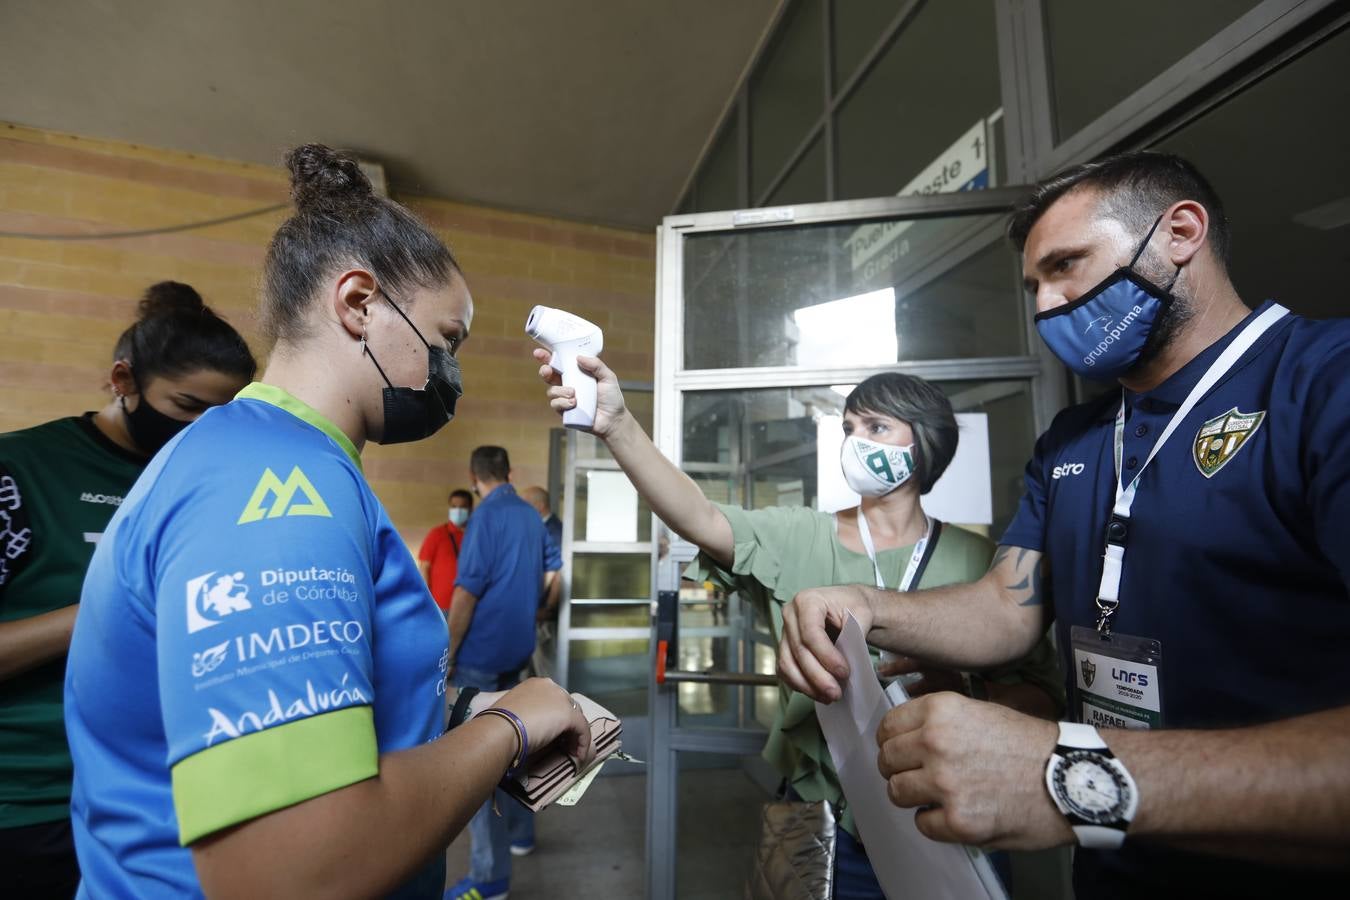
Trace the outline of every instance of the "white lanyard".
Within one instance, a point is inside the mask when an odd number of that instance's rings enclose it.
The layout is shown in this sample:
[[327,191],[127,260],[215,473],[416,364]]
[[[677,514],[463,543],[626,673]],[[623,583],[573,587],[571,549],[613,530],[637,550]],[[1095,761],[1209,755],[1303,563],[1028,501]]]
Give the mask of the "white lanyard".
[[1126,543],[1128,539],[1130,511],[1135,498],[1140,477],[1173,433],[1192,410],[1214,386],[1268,329],[1289,312],[1280,304],[1274,304],[1248,324],[1236,338],[1211,365],[1187,396],[1155,443],[1146,459],[1127,486],[1122,483],[1122,461],[1126,407],[1123,393],[1114,428],[1114,466],[1116,478],[1115,501],[1107,531],[1103,567],[1097,602],[1099,613],[1097,629],[1103,636],[1110,633],[1110,617],[1119,605],[1119,592]]
[[[925,516],[927,524],[925,535],[915,544],[904,574],[898,587],[898,591],[905,592],[911,590],[913,582],[918,571],[926,549],[934,533],[935,521],[931,516]],[[886,589],[877,559],[875,547],[863,509],[859,505],[857,518],[859,534],[866,553],[873,565],[877,589]]]

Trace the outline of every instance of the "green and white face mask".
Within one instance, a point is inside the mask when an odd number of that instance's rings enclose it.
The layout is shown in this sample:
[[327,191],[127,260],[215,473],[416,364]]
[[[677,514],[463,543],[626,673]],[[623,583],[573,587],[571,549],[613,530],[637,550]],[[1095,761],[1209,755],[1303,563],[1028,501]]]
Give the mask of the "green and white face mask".
[[872,442],[856,436],[849,436],[844,440],[841,452],[841,466],[846,481],[852,490],[862,496],[878,497],[886,495],[908,481],[914,473],[914,444],[899,446]]

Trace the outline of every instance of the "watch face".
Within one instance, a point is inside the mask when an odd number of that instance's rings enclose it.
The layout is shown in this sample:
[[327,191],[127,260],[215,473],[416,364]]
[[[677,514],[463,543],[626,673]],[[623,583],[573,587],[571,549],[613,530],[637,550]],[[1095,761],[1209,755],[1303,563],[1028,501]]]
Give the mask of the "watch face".
[[1079,750],[1068,752],[1056,768],[1053,776],[1056,793],[1072,814],[1091,824],[1106,824],[1121,821],[1130,799],[1130,787],[1122,776],[1096,752]]

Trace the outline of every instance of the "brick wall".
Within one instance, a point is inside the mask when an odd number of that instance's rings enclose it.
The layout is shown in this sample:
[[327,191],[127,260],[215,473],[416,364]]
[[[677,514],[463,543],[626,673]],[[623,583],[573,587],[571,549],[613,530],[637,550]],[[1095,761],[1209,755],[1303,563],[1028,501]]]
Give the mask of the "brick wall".
[[[466,272],[476,308],[471,338],[461,353],[466,389],[456,420],[430,441],[365,450],[366,474],[403,534],[412,544],[445,516],[447,490],[466,485],[468,453],[479,444],[502,444],[511,452],[517,484],[546,483],[549,429],[561,424],[545,404],[522,324],[534,303],[565,307],[598,323],[606,332],[606,358],[626,379],[651,380],[653,363],[654,243],[650,235],[419,197],[399,196],[446,239]],[[187,282],[247,337],[261,363],[266,357],[256,329],[256,287],[266,242],[287,211],[177,234],[95,241],[39,241],[0,237],[0,432],[102,406],[113,343],[133,317],[136,299],[148,284],[165,278]],[[0,232],[73,233],[140,229],[221,217],[284,201],[286,175],[279,169],[0,124]]]

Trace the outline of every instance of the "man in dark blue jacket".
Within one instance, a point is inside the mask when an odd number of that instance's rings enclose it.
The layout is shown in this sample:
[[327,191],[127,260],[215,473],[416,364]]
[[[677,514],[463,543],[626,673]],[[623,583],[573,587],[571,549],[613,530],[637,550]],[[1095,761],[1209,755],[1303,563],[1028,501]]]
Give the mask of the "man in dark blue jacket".
[[1071,721],[1056,725],[948,693],[920,697],[891,710],[879,729],[879,766],[894,804],[915,809],[918,830],[935,839],[1015,849],[1074,843],[1077,898],[1321,896],[1350,858],[1350,341],[1350,320],[1309,321],[1270,301],[1251,309],[1228,276],[1228,226],[1218,195],[1191,164],[1175,156],[1141,151],[1078,166],[1039,185],[1010,222],[1041,336],[1056,356],[1077,373],[1119,383],[1105,397],[1062,411],[1039,440],[1026,472],[1026,494],[986,577],[971,584],[899,595],[859,585],[806,591],[785,607],[779,670],[789,685],[826,701],[837,698],[847,669],[826,632],[852,611],[873,644],[923,662],[976,671],[1025,654],[1053,620],[1072,698]]

